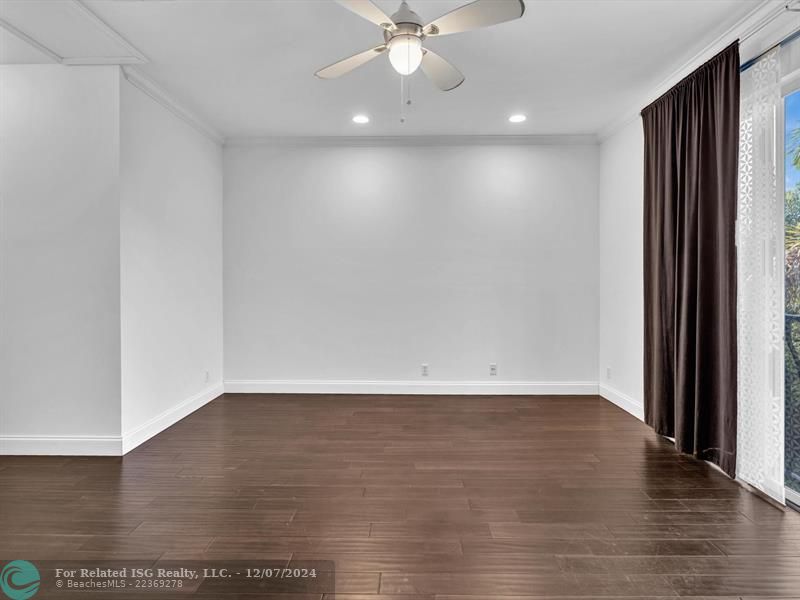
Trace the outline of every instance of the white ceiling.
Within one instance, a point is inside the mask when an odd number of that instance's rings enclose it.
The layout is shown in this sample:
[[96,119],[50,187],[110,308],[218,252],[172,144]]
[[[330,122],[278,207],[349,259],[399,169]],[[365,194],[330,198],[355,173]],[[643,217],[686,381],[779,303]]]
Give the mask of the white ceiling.
[[[526,0],[527,9],[523,19],[482,30],[428,40],[428,45],[463,71],[467,82],[450,93],[439,92],[419,72],[410,78],[413,102],[406,124],[399,124],[400,100],[399,79],[384,56],[338,80],[322,81],[312,76],[318,68],[382,42],[380,29],[328,0],[130,1],[86,0],[85,4],[149,60],[137,68],[228,137],[367,135],[591,134],[600,130],[691,57],[760,4],[762,0]],[[427,21],[466,2],[462,0],[410,0],[411,7]],[[57,23],[64,38],[65,20],[55,15],[50,22],[40,14],[29,18],[24,26],[48,33]],[[373,119],[368,126],[355,126],[349,118],[362,111]],[[529,121],[511,126],[506,117],[512,112],[526,112]],[[399,1],[376,0],[389,15],[397,9]],[[84,55],[92,50],[73,38]],[[6,1],[2,4],[18,6],[38,4]],[[70,46],[62,38],[59,48]]]
[[70,65],[93,64],[139,64],[146,60],[137,50],[99,19],[83,2],[72,0],[0,0],[0,25],[9,23],[14,34],[8,31],[9,27],[1,29],[0,46],[2,62],[11,63],[16,58],[21,58],[20,62],[31,62],[30,58],[20,51],[19,44],[20,38],[28,41],[47,57],[43,62],[60,62]]

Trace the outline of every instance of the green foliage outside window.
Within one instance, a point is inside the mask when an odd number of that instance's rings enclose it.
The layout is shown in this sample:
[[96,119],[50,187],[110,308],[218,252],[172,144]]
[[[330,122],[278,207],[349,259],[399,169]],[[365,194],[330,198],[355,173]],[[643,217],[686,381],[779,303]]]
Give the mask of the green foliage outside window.
[[[800,182],[794,187],[785,191],[785,246],[786,260],[785,264],[786,278],[786,314],[800,314]],[[788,137],[787,149],[792,165],[800,171],[800,128],[793,130]]]

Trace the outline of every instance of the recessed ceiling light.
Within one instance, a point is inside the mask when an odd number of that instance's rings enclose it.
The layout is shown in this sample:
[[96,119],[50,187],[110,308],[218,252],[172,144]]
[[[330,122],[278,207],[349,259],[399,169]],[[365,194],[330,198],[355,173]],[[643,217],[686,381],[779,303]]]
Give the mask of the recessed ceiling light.
[[509,117],[509,122],[514,123],[521,123],[525,121],[526,121],[527,117],[523,114],[514,114]]
[[355,115],[352,119],[353,122],[357,124],[365,124],[369,123],[370,119],[367,115],[359,114],[360,115]]

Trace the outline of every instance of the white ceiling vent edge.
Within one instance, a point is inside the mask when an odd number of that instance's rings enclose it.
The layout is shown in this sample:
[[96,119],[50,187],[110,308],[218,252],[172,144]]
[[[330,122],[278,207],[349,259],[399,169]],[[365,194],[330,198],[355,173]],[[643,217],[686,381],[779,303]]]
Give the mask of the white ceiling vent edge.
[[84,4],[81,0],[70,0],[75,8],[102,33],[114,42],[126,50],[131,56],[115,57],[86,57],[64,58],[62,62],[67,65],[115,64],[143,64],[149,62],[146,56]]
[[39,39],[29,31],[25,31],[18,23],[13,23],[6,14],[0,21],[0,27],[42,52],[58,63],[65,65],[106,65],[143,64],[148,62],[147,57],[127,40],[111,27],[79,0],[64,0],[62,6],[68,6],[75,12],[77,17],[110,41],[123,51],[116,55],[110,56],[64,56],[53,49],[54,40],[47,40]]
[[49,48],[39,42],[4,19],[0,18],[0,27],[20,40],[26,43],[48,57],[52,60],[57,63],[63,64],[64,58],[54,52]]

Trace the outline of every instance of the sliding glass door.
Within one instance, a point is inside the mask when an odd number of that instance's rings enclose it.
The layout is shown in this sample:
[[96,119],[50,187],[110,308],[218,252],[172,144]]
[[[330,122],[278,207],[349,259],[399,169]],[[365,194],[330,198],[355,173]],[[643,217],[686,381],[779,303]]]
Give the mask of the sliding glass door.
[[785,480],[787,500],[800,505],[800,91],[795,90],[784,97],[784,129],[785,151],[784,169],[785,191],[785,220],[784,224],[785,256],[785,410]]
[[745,67],[741,76],[739,191],[737,230],[738,407],[737,476],[779,502],[787,501],[800,507],[800,36],[798,32]]

